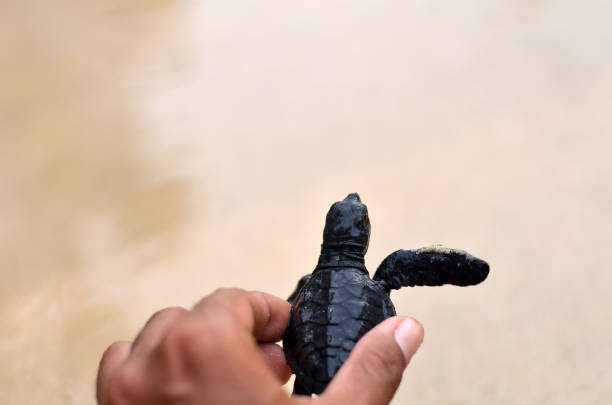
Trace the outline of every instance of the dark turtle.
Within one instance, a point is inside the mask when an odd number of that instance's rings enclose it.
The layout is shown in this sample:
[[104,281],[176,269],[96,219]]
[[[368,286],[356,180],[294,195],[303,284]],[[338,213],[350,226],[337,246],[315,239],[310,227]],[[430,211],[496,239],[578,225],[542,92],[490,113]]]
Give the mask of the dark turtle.
[[370,232],[370,224],[366,207],[357,194],[353,193],[332,205],[327,215],[319,261],[312,274],[303,277],[288,300],[292,305],[288,326],[283,337],[283,345],[286,359],[296,377],[294,385],[294,394],[320,394],[346,360],[357,341],[368,331],[387,318],[394,316],[396,312],[389,295],[391,289],[398,289],[403,286],[439,286],[445,284],[464,286],[477,284],[485,280],[489,272],[488,264],[464,251],[445,248],[437,245],[416,250],[398,250],[385,258],[371,280],[364,264],[364,256],[368,247]]

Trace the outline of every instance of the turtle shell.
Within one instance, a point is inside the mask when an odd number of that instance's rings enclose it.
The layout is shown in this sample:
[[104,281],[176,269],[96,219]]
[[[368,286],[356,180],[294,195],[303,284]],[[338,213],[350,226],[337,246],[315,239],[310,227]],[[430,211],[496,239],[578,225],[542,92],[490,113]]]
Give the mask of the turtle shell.
[[289,323],[283,338],[283,345],[286,359],[296,377],[296,382],[306,394],[320,394],[346,360],[357,341],[367,332],[385,319],[395,315],[395,310],[387,294],[381,284],[370,279],[366,270],[352,267],[331,268],[317,269],[300,291],[292,307]]

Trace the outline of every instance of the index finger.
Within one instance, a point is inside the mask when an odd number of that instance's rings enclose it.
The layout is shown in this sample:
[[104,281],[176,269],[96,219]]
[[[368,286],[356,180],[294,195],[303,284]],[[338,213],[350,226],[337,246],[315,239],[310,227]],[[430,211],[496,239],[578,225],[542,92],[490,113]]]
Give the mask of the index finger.
[[222,316],[234,320],[247,331],[253,335],[258,342],[275,342],[281,339],[288,322],[290,307],[289,303],[282,299],[266,293],[250,291],[234,288],[223,288],[202,299],[194,307],[192,311],[216,318]]

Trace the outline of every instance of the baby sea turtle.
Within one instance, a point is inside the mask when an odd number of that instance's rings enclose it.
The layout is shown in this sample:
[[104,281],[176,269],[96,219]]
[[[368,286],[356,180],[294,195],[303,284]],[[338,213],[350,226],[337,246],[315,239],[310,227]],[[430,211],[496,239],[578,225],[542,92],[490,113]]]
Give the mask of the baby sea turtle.
[[283,345],[286,359],[296,377],[294,385],[294,394],[308,395],[321,393],[348,357],[356,342],[367,332],[385,319],[397,315],[390,298],[390,290],[408,286],[437,286],[448,284],[462,286],[475,285],[485,280],[489,272],[488,264],[464,251],[446,248],[439,245],[413,250],[398,250],[384,259],[371,280],[364,264],[364,256],[368,247],[370,232],[370,224],[366,205],[362,203],[357,193],[351,193],[343,200],[333,204],[327,215],[319,261],[313,272],[303,277],[288,300],[292,306],[288,326],[283,337]]

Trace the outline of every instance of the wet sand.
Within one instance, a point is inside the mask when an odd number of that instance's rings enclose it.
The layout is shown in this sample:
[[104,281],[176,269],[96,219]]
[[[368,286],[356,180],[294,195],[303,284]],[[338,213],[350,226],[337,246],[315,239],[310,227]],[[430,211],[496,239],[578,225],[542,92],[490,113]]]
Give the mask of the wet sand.
[[443,2],[331,2],[295,5],[279,1],[233,5],[219,0],[199,4],[165,1],[87,3],[57,0],[34,6],[11,0],[0,11],[0,207],[3,214],[0,229],[0,403],[93,404],[96,367],[103,350],[114,340],[132,338],[154,310],[171,305],[188,306],[220,286],[237,286],[286,296],[316,262],[326,210],[331,203],[357,190],[371,212],[372,237],[366,262],[371,272],[393,250],[439,243],[468,250],[491,263],[491,276],[482,286],[402,289],[392,295],[399,313],[415,316],[426,328],[425,342],[407,371],[394,403],[444,404],[605,404],[612,396],[612,328],[608,312],[612,304],[609,244],[612,239],[612,53],[611,6],[604,2],[536,1],[468,2],[456,9]]

